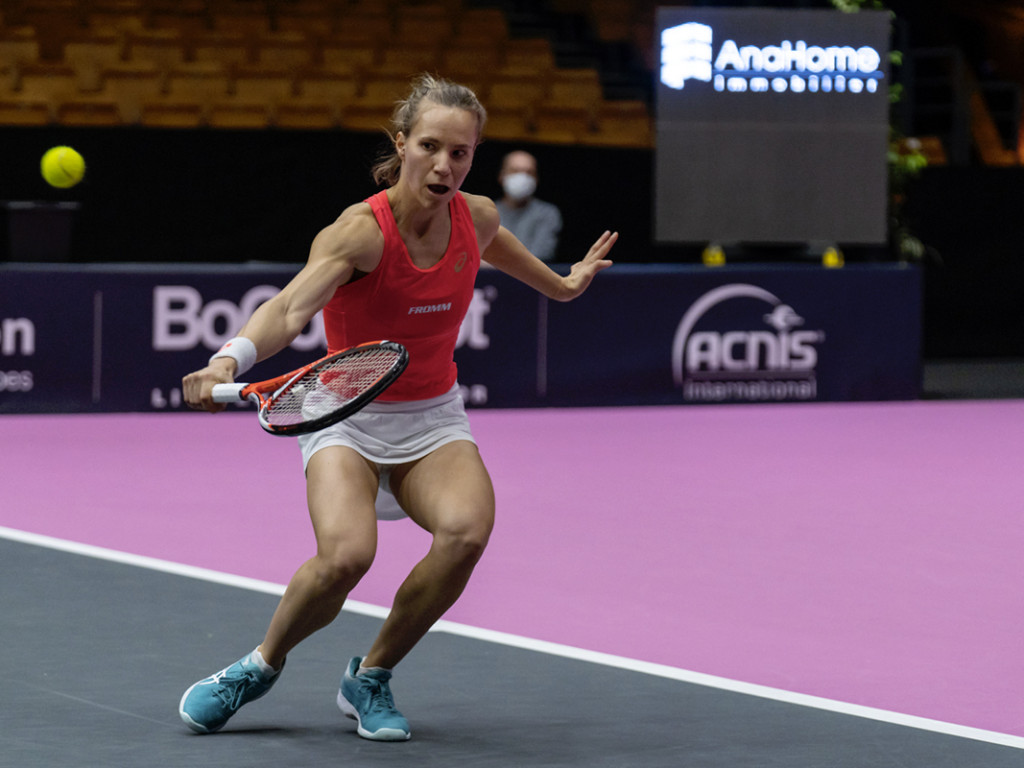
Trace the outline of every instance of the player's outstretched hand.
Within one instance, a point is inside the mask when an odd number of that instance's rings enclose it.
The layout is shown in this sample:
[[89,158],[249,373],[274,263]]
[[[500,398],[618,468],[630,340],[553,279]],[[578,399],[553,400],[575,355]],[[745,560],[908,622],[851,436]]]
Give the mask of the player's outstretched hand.
[[608,254],[618,238],[618,232],[605,231],[591,247],[584,259],[574,264],[571,268],[570,274],[563,279],[564,293],[560,298],[564,301],[572,300],[582,294],[587,288],[597,273],[611,266],[613,262],[607,259]]

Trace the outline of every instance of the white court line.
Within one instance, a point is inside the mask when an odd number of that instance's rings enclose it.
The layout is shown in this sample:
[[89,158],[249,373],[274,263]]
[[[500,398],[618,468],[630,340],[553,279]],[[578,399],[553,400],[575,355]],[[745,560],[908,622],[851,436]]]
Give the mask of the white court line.
[[[726,691],[897,725],[1024,750],[1024,737],[1016,736],[778,689],[682,669],[466,625],[441,619],[431,630],[564,658],[606,666]],[[219,572],[207,569],[17,530],[0,526],[0,538],[204,581],[279,596],[283,595],[285,586],[271,582]],[[382,619],[386,618],[389,609],[349,599],[344,606],[345,611]]]

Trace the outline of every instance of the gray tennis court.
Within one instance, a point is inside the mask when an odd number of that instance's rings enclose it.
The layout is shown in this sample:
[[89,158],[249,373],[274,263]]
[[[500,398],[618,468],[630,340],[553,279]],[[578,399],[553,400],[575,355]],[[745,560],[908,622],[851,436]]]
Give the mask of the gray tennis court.
[[503,767],[548,766],[856,767],[895,766],[998,768],[1024,765],[1017,749],[758,698],[438,632],[431,633],[403,664],[393,684],[397,700],[413,725],[413,740],[401,744],[365,742],[334,706],[335,689],[347,655],[358,652],[375,633],[379,620],[350,612],[292,652],[287,672],[271,695],[246,707],[218,735],[196,736],[179,721],[176,709],[181,692],[197,677],[250,650],[238,638],[259,637],[276,596],[19,542],[0,540],[5,616],[0,635],[4,649],[3,686],[8,695],[0,717],[0,765],[21,768],[73,766],[306,765],[330,764]]

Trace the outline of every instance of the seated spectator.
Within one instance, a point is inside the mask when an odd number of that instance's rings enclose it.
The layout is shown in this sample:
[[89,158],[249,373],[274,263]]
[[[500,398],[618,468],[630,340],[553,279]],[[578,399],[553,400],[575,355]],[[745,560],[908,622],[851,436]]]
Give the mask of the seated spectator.
[[526,246],[541,261],[555,261],[559,237],[562,226],[562,217],[558,208],[553,204],[534,197],[538,178],[536,157],[524,151],[513,151],[504,158],[499,176],[504,196],[495,202],[501,218],[501,224]]

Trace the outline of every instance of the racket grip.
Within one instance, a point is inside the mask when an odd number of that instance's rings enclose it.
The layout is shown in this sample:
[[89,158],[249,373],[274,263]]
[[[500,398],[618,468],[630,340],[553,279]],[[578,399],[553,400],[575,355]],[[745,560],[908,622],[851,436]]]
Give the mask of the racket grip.
[[212,393],[212,398],[215,403],[227,403],[236,402],[246,399],[240,394],[246,385],[245,383],[225,383],[213,385]]

